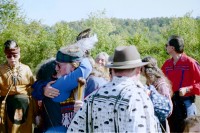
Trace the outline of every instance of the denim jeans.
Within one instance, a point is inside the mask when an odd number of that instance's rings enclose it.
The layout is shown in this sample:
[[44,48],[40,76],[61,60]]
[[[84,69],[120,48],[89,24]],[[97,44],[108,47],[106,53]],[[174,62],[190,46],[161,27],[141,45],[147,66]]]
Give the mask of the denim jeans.
[[196,104],[195,106],[195,104],[190,101],[192,100],[184,100],[184,103],[187,110],[187,117],[192,116],[197,114]]

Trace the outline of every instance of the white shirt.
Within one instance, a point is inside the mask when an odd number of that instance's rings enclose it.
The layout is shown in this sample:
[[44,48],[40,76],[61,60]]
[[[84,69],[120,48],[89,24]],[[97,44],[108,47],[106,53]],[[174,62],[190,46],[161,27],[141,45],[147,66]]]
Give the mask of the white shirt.
[[133,79],[126,77],[113,77],[113,80],[93,93],[87,97],[82,108],[78,111],[71,123],[68,129],[67,133],[76,132],[106,132],[104,133],[113,132],[118,132],[153,133],[157,132],[157,128],[153,105],[150,99],[143,89],[144,87],[137,81],[134,82]]

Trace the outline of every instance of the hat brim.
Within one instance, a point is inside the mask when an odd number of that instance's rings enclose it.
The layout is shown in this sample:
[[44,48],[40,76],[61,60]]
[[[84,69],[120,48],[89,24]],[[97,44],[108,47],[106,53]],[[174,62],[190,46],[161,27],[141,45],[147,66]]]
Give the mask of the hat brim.
[[123,69],[128,69],[135,68],[147,65],[148,64],[150,63],[148,62],[139,62],[141,63],[130,64],[116,65],[115,65],[112,63],[106,65],[106,67],[110,68]]

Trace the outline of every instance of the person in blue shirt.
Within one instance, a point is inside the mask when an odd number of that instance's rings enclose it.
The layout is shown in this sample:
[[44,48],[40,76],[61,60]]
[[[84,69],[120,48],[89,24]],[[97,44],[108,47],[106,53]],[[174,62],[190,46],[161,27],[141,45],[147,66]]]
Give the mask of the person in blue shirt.
[[92,67],[88,59],[87,58],[83,58],[84,54],[79,47],[73,46],[68,46],[63,48],[62,48],[57,52],[56,59],[56,69],[58,80],[57,78],[56,82],[53,81],[47,84],[47,85],[45,88],[44,95],[49,97],[52,98],[53,101],[58,102],[62,102],[68,99],[72,90],[78,86],[77,78],[82,77],[85,79],[88,77],[92,70]]
[[100,88],[102,86],[110,81],[107,77],[108,76],[105,76],[109,74],[105,74],[104,68],[97,64],[93,58],[92,57],[88,57],[92,65],[93,69],[91,73],[87,79],[86,87],[85,88],[84,97],[86,97],[90,94],[95,90]]
[[[55,131],[65,130],[67,129],[62,127],[68,127],[70,120],[67,124],[66,119],[73,118],[74,113],[73,112],[74,99],[73,94],[76,87],[77,89],[78,83],[77,81],[79,77],[87,78],[91,72],[92,71],[92,67],[88,59],[84,57],[84,53],[79,47],[72,45],[61,48],[57,53],[55,63],[55,68],[57,80],[50,80],[52,79],[46,80],[42,85],[41,80],[36,82],[33,86],[34,90],[32,94],[34,98],[38,100],[42,100],[45,107],[45,111],[47,120],[47,123],[45,122],[46,126],[47,125],[46,132]],[[47,84],[47,81],[51,81],[49,82]],[[72,98],[73,100],[70,99]]]

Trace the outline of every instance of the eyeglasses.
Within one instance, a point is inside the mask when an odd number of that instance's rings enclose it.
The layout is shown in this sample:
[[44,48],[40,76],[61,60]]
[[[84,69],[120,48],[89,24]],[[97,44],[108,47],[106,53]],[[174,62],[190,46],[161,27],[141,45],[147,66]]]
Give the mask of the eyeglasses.
[[18,54],[13,54],[11,55],[7,55],[6,57],[10,59],[11,58],[13,57],[16,58],[18,57]]
[[60,68],[65,64],[62,64],[58,62],[56,62],[56,64],[60,70]]

